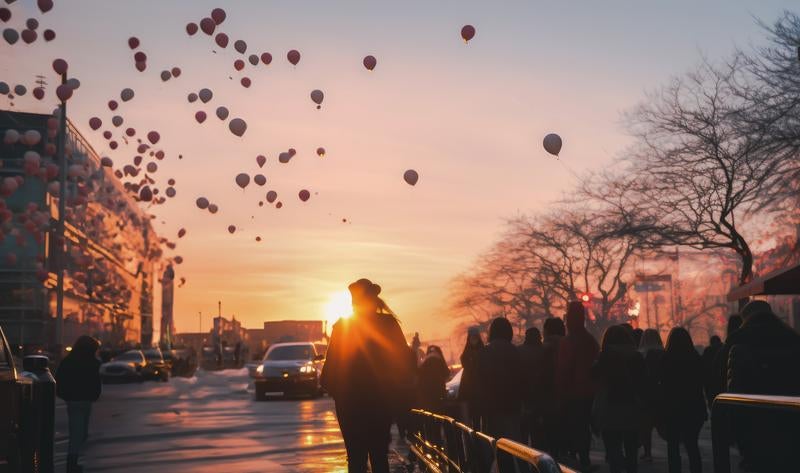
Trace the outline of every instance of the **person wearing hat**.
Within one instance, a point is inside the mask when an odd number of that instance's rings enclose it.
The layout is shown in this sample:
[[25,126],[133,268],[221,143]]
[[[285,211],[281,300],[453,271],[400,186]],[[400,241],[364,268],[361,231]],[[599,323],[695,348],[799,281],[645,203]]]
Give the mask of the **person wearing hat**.
[[322,387],[334,398],[337,417],[347,453],[348,473],[366,473],[368,460],[373,473],[389,472],[388,450],[392,420],[408,409],[413,393],[412,381],[415,365],[413,355],[407,344],[397,319],[392,311],[380,297],[381,287],[367,279],[361,279],[349,285],[352,300],[353,316],[339,320],[333,326],[325,363],[321,376]]

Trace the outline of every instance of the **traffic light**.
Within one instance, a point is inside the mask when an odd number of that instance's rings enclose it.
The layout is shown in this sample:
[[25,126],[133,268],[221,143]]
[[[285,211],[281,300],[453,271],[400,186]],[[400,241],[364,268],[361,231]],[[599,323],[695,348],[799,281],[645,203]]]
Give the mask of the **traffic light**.
[[581,292],[577,293],[578,298],[582,304],[586,307],[590,307],[592,302],[593,298],[592,294],[588,292]]

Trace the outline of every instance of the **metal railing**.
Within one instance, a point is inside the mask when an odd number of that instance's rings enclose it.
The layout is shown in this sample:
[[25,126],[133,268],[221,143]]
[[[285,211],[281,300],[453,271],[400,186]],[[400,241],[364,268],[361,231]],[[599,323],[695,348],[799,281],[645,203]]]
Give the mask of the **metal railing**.
[[450,417],[418,409],[411,409],[406,439],[411,452],[425,470],[437,473],[489,473],[496,464],[498,473],[576,473],[575,471],[559,464],[547,454],[505,438],[497,439],[473,429]]
[[730,445],[735,440],[733,436],[734,430],[731,425],[731,415],[737,411],[748,410],[770,411],[780,413],[792,413],[800,416],[800,397],[747,394],[724,393],[717,396],[713,402],[711,420],[714,473],[731,473],[730,454]]

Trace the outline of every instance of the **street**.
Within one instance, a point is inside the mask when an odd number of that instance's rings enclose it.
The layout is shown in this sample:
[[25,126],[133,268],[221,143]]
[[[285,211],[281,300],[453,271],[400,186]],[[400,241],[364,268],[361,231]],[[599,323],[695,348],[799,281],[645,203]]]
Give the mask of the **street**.
[[[89,438],[83,463],[87,472],[217,472],[234,473],[276,471],[329,472],[346,470],[346,457],[331,398],[325,397],[316,400],[294,399],[254,402],[252,385],[245,370],[212,372],[198,371],[194,378],[173,378],[167,383],[148,382],[140,384],[104,385],[101,400],[94,404]],[[56,471],[64,471],[67,441],[65,405],[57,403],[56,447],[57,451]],[[401,465],[396,451],[393,455],[393,465]]]

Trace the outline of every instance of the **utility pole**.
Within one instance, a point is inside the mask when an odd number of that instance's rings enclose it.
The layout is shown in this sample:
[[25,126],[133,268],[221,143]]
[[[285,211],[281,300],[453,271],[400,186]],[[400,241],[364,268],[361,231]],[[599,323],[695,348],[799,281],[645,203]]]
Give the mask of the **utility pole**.
[[[59,125],[56,155],[60,160],[58,218],[56,231],[57,265],[56,310],[56,333],[57,355],[59,360],[63,351],[64,343],[63,337],[64,283],[65,249],[65,220],[67,188],[67,158],[65,152],[67,133],[66,101],[61,101],[59,109]],[[67,81],[66,72],[61,75],[61,84],[65,85]]]

